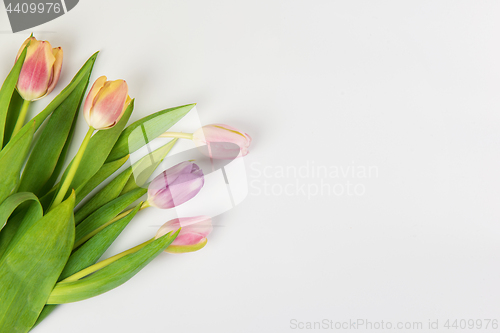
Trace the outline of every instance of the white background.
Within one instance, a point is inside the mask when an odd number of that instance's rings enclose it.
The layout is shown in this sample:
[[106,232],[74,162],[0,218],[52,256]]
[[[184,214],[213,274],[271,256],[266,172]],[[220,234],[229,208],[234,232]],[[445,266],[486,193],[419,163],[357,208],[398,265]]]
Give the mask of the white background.
[[[101,50],[92,77],[125,78],[137,105],[132,121],[163,108],[196,102],[202,124],[221,122],[237,127],[253,136],[250,154],[245,158],[250,193],[243,203],[214,219],[216,226],[207,246],[199,252],[182,255],[162,255],[126,284],[97,298],[59,307],[35,332],[280,332],[307,331],[292,328],[291,321],[310,322],[326,319],[340,322],[359,319],[375,322],[423,322],[424,332],[429,319],[439,322],[441,332],[446,319],[500,319],[500,204],[500,3],[493,1],[180,1],[112,1],[82,0],[72,11],[33,30],[36,36],[64,49],[63,73],[53,98],[94,51]],[[314,170],[322,166],[329,168],[375,166],[379,173],[368,178],[326,176],[327,184],[362,184],[364,195],[311,195],[322,178],[279,173],[280,168]],[[108,253],[121,251],[150,237],[165,219],[159,212],[142,211]],[[19,47],[30,31],[12,34],[3,8],[0,12],[1,63],[0,74],[5,78]],[[80,143],[87,129],[82,117],[74,140]],[[32,115],[50,101],[45,99],[35,104]],[[266,195],[264,181],[275,190]],[[293,193],[296,184],[310,186]],[[290,183],[288,195],[279,191]]]

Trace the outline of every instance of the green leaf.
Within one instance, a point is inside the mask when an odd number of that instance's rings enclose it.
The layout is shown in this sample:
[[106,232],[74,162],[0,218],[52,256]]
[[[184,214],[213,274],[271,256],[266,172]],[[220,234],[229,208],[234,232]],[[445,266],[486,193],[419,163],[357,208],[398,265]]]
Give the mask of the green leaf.
[[124,194],[130,191],[139,187],[143,186],[152,174],[170,151],[177,141],[177,138],[169,142],[165,145],[157,149],[151,153],[145,156],[135,163],[132,167],[133,171],[133,175],[129,179],[127,183],[123,188],[121,194]]
[[58,304],[69,303],[83,300],[97,296],[117,287],[129,280],[157,256],[165,250],[176,238],[180,230],[174,233],[169,233],[153,241],[137,252],[129,254],[123,257],[103,268],[91,275],[77,281],[71,282],[58,282],[47,300],[47,304]]
[[4,147],[0,153],[0,175],[2,175],[0,190],[0,203],[9,196],[19,183],[21,169],[24,163],[32,141],[34,132],[34,125],[32,124],[31,128],[22,135],[21,136],[17,135]]
[[20,72],[22,68],[25,58],[27,51],[27,47],[25,47],[3,84],[0,90],[0,142],[3,142],[4,140],[5,125],[10,102],[16,87]]
[[166,131],[188,113],[196,104],[189,104],[160,111],[136,121],[125,129],[120,136],[108,157],[107,162],[115,160],[135,151],[154,139]]
[[45,195],[41,198],[39,200],[45,212],[46,211],[48,210],[53,199],[56,194],[57,187],[54,187]]
[[[71,255],[59,279],[59,281],[95,263],[99,259],[128,224],[139,210],[142,203],[140,203],[133,211],[123,218],[108,226],[84,244]],[[35,326],[45,319],[58,305],[46,305],[43,309],[35,324]]]
[[[24,220],[26,212],[21,210],[17,214],[13,214],[13,215],[5,226],[0,233],[0,260],[11,242],[17,233],[18,229]],[[38,216],[37,220],[40,218]]]
[[92,68],[91,66],[88,72],[71,93],[54,111],[42,131],[31,153],[24,170],[18,191],[32,192],[39,196],[45,195],[42,191],[44,186],[49,180],[54,173],[66,143],[71,141],[71,133],[81,105],[89,80]]
[[19,116],[20,110],[24,100],[15,89],[11,98],[6,120],[5,127],[3,142],[2,147],[6,145],[10,139]]
[[0,261],[0,331],[9,333],[26,332],[32,327],[48,298],[71,252],[74,238],[74,223],[73,219],[74,195],[71,195],[69,199],[59,205],[24,232],[15,246],[10,246]]
[[45,305],[38,318],[36,322],[31,329],[32,330],[51,313],[57,308],[57,305]]
[[139,188],[119,197],[108,203],[100,208],[84,220],[76,227],[75,238],[75,243],[78,243],[82,238],[100,227],[111,220],[131,204],[147,192],[147,189]]
[[[9,200],[14,197],[23,201],[23,197],[28,199],[19,205],[9,219],[7,223],[0,233],[0,259],[11,244],[15,244],[22,234],[34,223],[42,218],[43,212],[41,205],[35,197],[25,193],[18,193],[11,196],[5,200],[2,206]],[[7,214],[9,209],[4,206],[6,210],[5,212],[2,208],[2,213]],[[16,197],[20,195],[21,197]]]
[[76,250],[70,257],[58,281],[60,281],[97,262],[99,259],[129,223],[140,209],[143,202],[141,202],[127,215],[121,219],[113,223],[102,230]]
[[[0,206],[0,231],[4,227],[7,221],[16,208],[24,202],[32,200],[38,202],[38,198],[34,194],[27,192],[22,192],[9,196]],[[41,205],[40,207],[40,213],[41,211]]]
[[129,167],[121,173],[116,177],[108,184],[97,193],[88,201],[80,208],[75,212],[75,225],[77,225],[95,211],[104,205],[113,200],[119,196],[123,188],[129,179],[133,169]]
[[[102,166],[119,136],[126,124],[134,108],[134,100],[132,100],[126,110],[119,122],[115,126],[110,129],[105,130],[101,130],[92,136],[86,149],[70,187],[71,188],[75,189],[89,181]],[[63,177],[64,178],[70,167],[69,165]]]
[[25,134],[34,125],[36,132],[41,125],[48,116],[67,98],[80,82],[92,69],[94,63],[97,56],[98,52],[96,52],[86,62],[68,85],[49,103],[50,104],[36,116],[27,123],[21,129],[11,141]]
[[[70,256],[58,280],[60,281],[70,276],[91,265],[95,264],[130,222],[141,208],[142,202],[141,202],[128,215],[108,226],[89,240],[74,252]],[[57,305],[47,304],[44,307],[34,326],[38,325],[43,320],[54,311]]]
[[76,190],[76,202],[78,203],[82,201],[86,196],[100,184],[108,178],[120,168],[124,165],[129,158],[129,155],[127,155],[121,159],[112,162],[106,163],[102,166],[96,174],[88,181],[84,184],[79,186]]
[[59,156],[59,158],[50,178],[45,184],[40,191],[41,195],[44,195],[51,191],[59,177],[64,166],[69,149],[73,138],[76,125],[79,116],[74,116],[73,123],[69,134],[65,144]]

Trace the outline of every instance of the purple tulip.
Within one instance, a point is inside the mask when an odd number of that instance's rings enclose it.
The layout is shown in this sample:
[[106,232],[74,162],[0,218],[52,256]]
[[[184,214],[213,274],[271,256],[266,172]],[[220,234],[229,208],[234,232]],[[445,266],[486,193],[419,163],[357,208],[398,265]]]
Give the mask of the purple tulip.
[[201,189],[204,184],[204,178],[203,171],[194,163],[186,161],[178,164],[166,170],[156,177],[150,184],[148,188],[148,203],[153,206],[163,209],[173,208],[174,207],[180,205],[194,197]]

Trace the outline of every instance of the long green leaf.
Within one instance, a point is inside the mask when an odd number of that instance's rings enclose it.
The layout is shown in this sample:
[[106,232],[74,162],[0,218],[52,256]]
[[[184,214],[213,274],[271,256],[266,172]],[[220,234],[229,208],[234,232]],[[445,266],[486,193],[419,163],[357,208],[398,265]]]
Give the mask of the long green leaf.
[[[22,202],[23,197],[28,199],[20,204],[9,219],[7,223],[0,233],[0,259],[6,251],[8,247],[14,245],[25,231],[29,229],[31,225],[41,219],[43,215],[42,208],[36,197],[25,194],[18,193],[9,197],[2,205],[6,203],[10,199],[19,195],[23,196],[20,198]],[[9,208],[5,207],[6,211],[1,210],[3,214],[8,214]]]
[[16,208],[25,202],[30,200],[38,202],[38,198],[34,194],[27,192],[22,192],[9,196],[0,206],[0,231],[4,227],[7,221]]
[[2,147],[7,144],[11,137],[21,110],[22,105],[24,101],[17,91],[18,90],[14,90],[11,98],[6,120],[4,134],[3,143]]
[[41,198],[39,200],[45,212],[46,211],[48,210],[53,199],[56,194],[57,187],[54,187],[54,188]]
[[103,164],[99,171],[95,175],[91,177],[91,179],[84,184],[79,186],[76,190],[76,202],[79,203],[92,191],[100,184],[108,178],[120,168],[124,165],[129,158],[129,155],[127,155],[121,159],[107,163]]
[[125,256],[112,263],[93,274],[80,280],[72,282],[58,282],[47,300],[47,304],[58,304],[69,303],[83,300],[97,296],[117,287],[129,280],[157,256],[167,248],[176,238],[180,230],[174,233],[169,233],[157,239],[136,252]]
[[[133,211],[121,219],[108,226],[84,244],[71,255],[65,267],[58,280],[60,281],[95,263],[100,258],[119,235],[133,218],[140,208],[142,203],[139,203]],[[43,309],[38,318],[35,326],[47,317],[58,305],[46,305]]]
[[59,156],[59,158],[54,169],[51,176],[47,181],[40,191],[41,195],[47,194],[54,186],[60,175],[65,163],[67,155],[73,139],[76,125],[79,116],[74,116],[73,123],[65,144]]
[[75,212],[75,225],[77,225],[95,211],[104,205],[118,197],[131,175],[132,169],[129,167],[121,173],[116,177],[108,184],[97,193],[88,201],[80,208]]
[[26,332],[32,327],[48,298],[71,252],[74,238],[74,222],[72,213],[74,205],[74,194],[69,199],[59,205],[33,225],[25,232],[14,246],[10,246],[0,261],[0,331],[9,333]]
[[49,315],[57,308],[57,305],[45,305],[39,316],[36,321],[36,322],[31,329],[32,330]]
[[0,203],[9,196],[19,183],[21,169],[24,163],[32,141],[34,132],[34,125],[32,125],[29,131],[27,131],[21,136],[17,136],[8,143],[0,153],[0,174],[2,177],[0,187]]
[[112,150],[107,158],[107,162],[119,159],[126,155],[135,151],[154,139],[167,130],[188,113],[196,104],[187,105],[171,108],[154,113],[135,122],[129,126],[123,131]]
[[74,252],[71,255],[58,281],[60,281],[95,263],[104,253],[129,223],[140,209],[142,204],[141,202],[131,212],[121,219],[113,223],[105,228],[85,243]]
[[5,125],[10,102],[16,86],[22,66],[24,62],[27,51],[27,47],[25,47],[3,84],[0,90],[0,142],[4,142],[4,137]]
[[54,111],[42,131],[32,151],[25,167],[18,191],[32,192],[39,196],[44,195],[41,191],[44,186],[54,173],[57,164],[67,141],[71,141],[70,135],[82,101],[88,84],[92,68],[91,66],[88,72],[71,93]]
[[108,203],[100,208],[84,220],[76,227],[75,238],[76,243],[82,239],[82,238],[100,227],[117,216],[117,215],[147,192],[147,189],[139,188],[119,197]]

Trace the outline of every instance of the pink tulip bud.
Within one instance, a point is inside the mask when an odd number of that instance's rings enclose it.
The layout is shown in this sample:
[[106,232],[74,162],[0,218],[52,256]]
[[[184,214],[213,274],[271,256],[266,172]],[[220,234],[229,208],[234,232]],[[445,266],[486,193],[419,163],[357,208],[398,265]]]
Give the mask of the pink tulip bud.
[[128,94],[128,88],[127,83],[123,80],[107,81],[106,76],[100,76],[95,82],[89,92],[85,101],[83,111],[85,119],[88,125],[98,130],[108,129],[114,126],[121,118],[131,100]]
[[186,161],[178,164],[166,170],[156,177],[150,184],[148,188],[148,203],[153,206],[163,209],[173,208],[191,199],[200,191],[204,184],[204,178],[203,171],[194,163]]
[[61,48],[52,48],[50,43],[46,41],[39,41],[34,37],[30,37],[24,42],[19,51],[16,60],[20,56],[26,45],[30,42],[22,68],[17,83],[17,89],[19,93],[24,100],[31,101],[37,100],[43,98],[53,90],[59,79],[62,65],[63,56],[63,52]]
[[196,216],[198,217],[179,218],[171,220],[164,224],[158,231],[155,237],[156,239],[172,231],[175,231],[181,228],[181,230],[176,238],[165,251],[171,253],[184,253],[197,251],[205,246],[207,242],[207,237],[213,229],[210,217],[206,216]]
[[219,124],[210,125],[204,126],[193,133],[193,140],[196,146],[203,147],[202,152],[209,157],[217,159],[233,159],[239,156],[244,156],[248,154],[248,148],[251,142],[251,137],[247,134],[227,125]]

